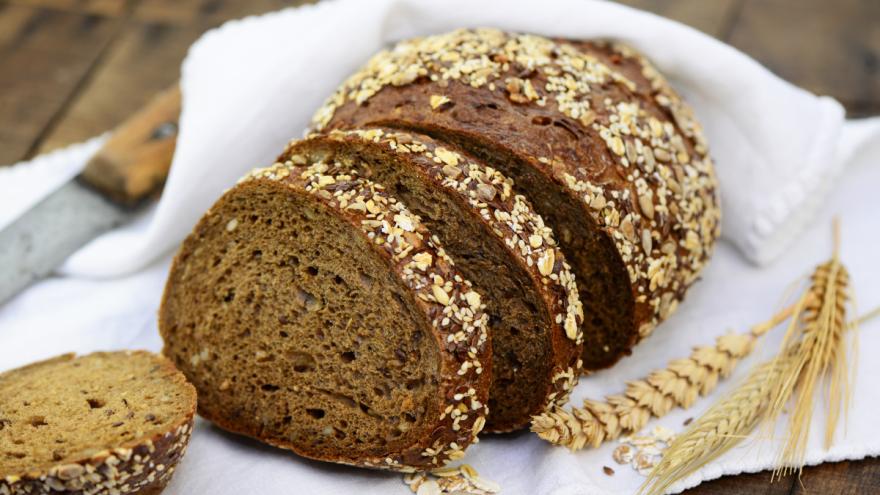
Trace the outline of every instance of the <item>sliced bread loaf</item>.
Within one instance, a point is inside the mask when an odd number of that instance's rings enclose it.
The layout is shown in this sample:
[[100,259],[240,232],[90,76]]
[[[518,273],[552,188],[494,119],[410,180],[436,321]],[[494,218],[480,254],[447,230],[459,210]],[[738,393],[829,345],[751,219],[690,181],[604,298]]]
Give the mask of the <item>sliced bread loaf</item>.
[[484,425],[492,359],[483,301],[459,272],[436,239],[411,212],[378,185],[348,174],[331,172],[324,163],[293,171],[280,164],[254,172],[221,197],[186,239],[171,268],[158,319],[166,353],[194,384],[200,393],[199,413],[219,426],[316,459],[362,466],[403,470],[428,469],[462,457]]
[[79,357],[68,354],[0,374],[0,495],[73,493],[82,494],[159,494],[167,484],[186,448],[191,432],[196,406],[196,391],[166,358],[146,352],[101,352]]
[[698,276],[719,234],[720,219],[714,172],[700,128],[689,109],[648,61],[621,45],[564,42],[531,35],[508,34],[494,29],[466,30],[406,41],[374,57],[365,67],[348,79],[315,115],[315,130],[381,125],[420,132],[464,148],[512,179],[554,231],[567,260],[572,264],[587,317],[585,323],[584,368],[593,369],[611,365],[672,312]]
[[527,426],[532,416],[564,403],[580,371],[582,309],[574,279],[552,234],[525,198],[512,192],[512,182],[497,171],[448,145],[439,145],[427,136],[379,129],[313,135],[310,139],[293,141],[278,161],[290,167],[300,164],[325,163],[329,173],[356,174],[382,184],[436,235],[462,274],[484,298],[493,345],[493,369],[489,400],[488,431],[509,431]]

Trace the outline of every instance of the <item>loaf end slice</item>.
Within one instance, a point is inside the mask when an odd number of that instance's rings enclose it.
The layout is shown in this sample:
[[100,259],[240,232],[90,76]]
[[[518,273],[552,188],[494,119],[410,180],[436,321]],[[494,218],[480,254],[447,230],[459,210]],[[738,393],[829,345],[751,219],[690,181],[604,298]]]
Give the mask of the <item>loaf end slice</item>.
[[339,173],[359,174],[381,184],[408,207],[438,237],[458,268],[484,298],[493,342],[493,370],[486,430],[493,432],[510,431],[528,426],[532,417],[564,404],[580,370],[582,308],[573,276],[557,244],[552,231],[534,211],[526,198],[513,192],[513,183],[499,172],[457,148],[422,135],[378,128],[344,132],[338,131],[291,142],[279,162],[293,168],[296,164],[321,162]]
[[219,426],[314,459],[369,467],[401,470],[428,469],[462,457],[485,424],[492,350],[480,295],[471,288],[439,243],[412,213],[377,184],[316,165],[294,172],[280,165],[255,171],[223,196],[198,223],[174,261],[163,298],[159,321],[166,353],[196,386],[200,394],[199,413]]
[[143,351],[100,352],[78,357],[68,354],[0,374],[0,495],[72,493],[104,494],[127,493],[146,495],[160,493],[170,479],[185,452],[192,428],[196,405],[196,391],[165,357]]
[[380,53],[342,85],[315,115],[314,129],[323,131],[380,125],[418,132],[462,147],[511,178],[554,231],[575,274],[585,311],[584,367],[591,370],[611,365],[676,309],[708,259],[720,231],[720,213],[715,176],[706,141],[692,111],[649,62],[627,47],[611,43],[572,42],[490,29],[465,30],[408,40]]

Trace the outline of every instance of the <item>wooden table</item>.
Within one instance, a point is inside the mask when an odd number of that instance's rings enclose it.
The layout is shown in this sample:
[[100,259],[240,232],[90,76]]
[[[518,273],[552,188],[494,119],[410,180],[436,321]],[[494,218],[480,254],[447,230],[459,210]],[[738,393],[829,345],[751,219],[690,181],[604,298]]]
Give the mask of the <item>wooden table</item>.
[[[257,0],[0,0],[0,164],[10,164],[61,146],[85,139],[110,129],[179,77],[179,64],[189,45],[203,32],[226,19],[273,10],[301,1]],[[628,3],[681,21],[744,50],[782,76],[814,92],[832,95],[845,104],[850,116],[880,114],[880,0],[624,0]],[[793,476],[771,484],[769,473],[725,477],[687,492],[691,495],[756,494],[880,494],[880,460],[870,459],[864,461],[833,463],[806,469],[800,482]]]

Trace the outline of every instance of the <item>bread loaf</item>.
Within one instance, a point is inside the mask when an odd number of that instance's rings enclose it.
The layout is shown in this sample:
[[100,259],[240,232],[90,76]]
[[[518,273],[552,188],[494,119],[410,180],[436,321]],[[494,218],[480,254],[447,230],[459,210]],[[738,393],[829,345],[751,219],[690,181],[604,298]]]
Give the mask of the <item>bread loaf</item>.
[[461,457],[485,424],[491,365],[491,349],[482,300],[419,219],[378,184],[349,174],[332,172],[326,164],[318,162],[297,170],[280,164],[253,173],[219,199],[186,239],[171,268],[158,319],[166,353],[194,384],[200,393],[199,413],[219,426],[314,459],[395,470],[429,469]]
[[125,493],[145,495],[160,493],[170,479],[186,449],[191,432],[196,405],[195,390],[166,358],[146,352],[108,352],[77,357],[68,354],[0,374],[0,495],[72,493],[102,495]]
[[448,145],[442,145],[425,136],[379,129],[369,129],[320,135],[292,142],[278,161],[291,166],[321,162],[329,167],[328,173],[356,174],[382,184],[436,235],[465,278],[473,282],[475,290],[483,296],[493,344],[492,384],[489,395],[488,431],[509,431],[527,426],[532,416],[564,404],[580,370],[582,308],[572,274],[552,234],[524,197],[513,194],[511,181],[474,158]]
[[313,127],[318,131],[379,125],[420,132],[468,151],[512,179],[554,231],[568,262],[572,264],[585,310],[583,361],[588,370],[609,366],[673,312],[709,256],[719,232],[720,218],[715,178],[705,139],[689,108],[645,59],[619,44],[572,42],[479,28],[406,41],[379,54],[341,86],[315,115]]

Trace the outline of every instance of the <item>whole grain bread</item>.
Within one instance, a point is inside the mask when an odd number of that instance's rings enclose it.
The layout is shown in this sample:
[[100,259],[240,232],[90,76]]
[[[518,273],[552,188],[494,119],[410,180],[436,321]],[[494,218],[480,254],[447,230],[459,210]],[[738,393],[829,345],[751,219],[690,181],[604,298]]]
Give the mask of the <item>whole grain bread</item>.
[[647,60],[623,45],[606,43],[571,42],[489,29],[463,30],[403,42],[378,54],[339,88],[314,116],[314,130],[349,129],[378,125],[420,132],[465,149],[508,176],[552,228],[576,277],[585,310],[584,368],[595,369],[611,365],[673,311],[708,259],[720,229],[720,213],[713,168],[701,129],[689,108]]
[[484,298],[493,345],[492,384],[489,395],[489,414],[486,431],[509,431],[527,426],[533,416],[565,403],[580,371],[582,309],[574,279],[552,234],[525,198],[512,192],[512,182],[500,173],[454,147],[439,144],[426,136],[380,129],[369,129],[346,132],[337,131],[291,142],[278,161],[287,165],[323,163],[329,167],[327,174],[344,173],[359,175],[381,184],[412,211],[440,241],[463,275]]
[[219,199],[185,241],[172,266],[160,311],[159,323],[167,354],[200,391],[199,413],[222,428],[316,459],[369,467],[403,470],[428,469],[462,457],[485,424],[491,365],[491,349],[482,300],[419,219],[379,185],[351,174],[331,172],[324,162],[301,168],[279,165],[255,171]]
[[0,495],[36,494],[159,494],[169,481],[186,449],[191,432],[196,406],[196,391],[166,358],[147,352],[101,352],[79,357],[68,354],[0,374]]

